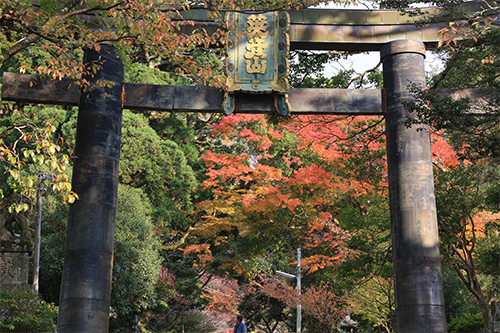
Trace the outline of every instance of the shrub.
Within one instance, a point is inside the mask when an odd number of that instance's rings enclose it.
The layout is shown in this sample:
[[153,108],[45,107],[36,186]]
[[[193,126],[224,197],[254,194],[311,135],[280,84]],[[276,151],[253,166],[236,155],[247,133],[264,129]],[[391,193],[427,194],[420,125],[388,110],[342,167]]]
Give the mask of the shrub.
[[56,321],[58,312],[58,308],[53,304],[46,303],[36,294],[32,291],[24,289],[18,289],[13,291],[4,290],[0,291],[0,332],[23,332],[27,333],[36,332],[54,332],[56,329]]
[[483,320],[482,315],[478,313],[474,314],[467,313],[455,318],[448,323],[448,329],[449,333],[481,333],[483,326]]

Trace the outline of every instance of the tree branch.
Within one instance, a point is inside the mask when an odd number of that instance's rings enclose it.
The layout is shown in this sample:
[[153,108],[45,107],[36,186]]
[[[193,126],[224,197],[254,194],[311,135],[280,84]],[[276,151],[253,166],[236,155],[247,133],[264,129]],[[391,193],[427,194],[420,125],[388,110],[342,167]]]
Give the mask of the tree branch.
[[180,246],[184,244],[187,238],[190,234],[191,232],[195,230],[195,228],[191,226],[190,226],[186,232],[183,235],[180,240],[179,240],[172,244],[160,246],[162,250],[167,250],[167,251],[176,249]]
[[47,20],[45,24],[38,31],[30,29],[29,30],[30,33],[25,37],[20,40],[11,47],[5,50],[0,56],[0,66],[15,55],[30,46],[37,42],[42,38],[43,38],[51,42],[55,43],[55,40],[39,32],[40,31],[49,30],[55,26],[59,22],[65,20],[74,16],[85,14],[92,12],[97,11],[109,10],[122,5],[124,3],[118,3],[111,6],[103,7],[96,6],[92,7],[75,10],[64,14],[59,16],[53,16]]

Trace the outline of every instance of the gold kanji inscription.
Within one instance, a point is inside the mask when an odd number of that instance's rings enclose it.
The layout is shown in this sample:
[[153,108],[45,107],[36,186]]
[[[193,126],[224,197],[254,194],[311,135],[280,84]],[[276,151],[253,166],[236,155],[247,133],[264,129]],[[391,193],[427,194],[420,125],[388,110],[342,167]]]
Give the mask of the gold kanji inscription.
[[257,15],[253,14],[247,18],[248,27],[247,30],[249,43],[246,47],[247,52],[243,55],[246,60],[246,71],[250,74],[264,74],[267,66],[267,56],[263,51],[269,46],[265,41],[268,35],[267,26],[267,18],[262,14]]

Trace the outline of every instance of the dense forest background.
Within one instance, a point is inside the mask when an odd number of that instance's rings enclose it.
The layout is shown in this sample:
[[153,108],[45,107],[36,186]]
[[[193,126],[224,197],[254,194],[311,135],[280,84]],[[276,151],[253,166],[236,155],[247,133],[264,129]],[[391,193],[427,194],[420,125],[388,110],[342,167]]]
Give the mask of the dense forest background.
[[[358,332],[392,332],[394,308],[384,118],[364,116],[291,116],[285,118],[261,115],[182,114],[124,110],[110,324],[112,332],[133,332],[136,325],[141,332],[214,332],[230,327],[233,314],[242,313],[249,328],[259,332],[294,332],[296,299],[293,282],[279,278],[274,271],[295,272],[297,248],[302,249],[302,287],[303,327],[309,332],[335,332],[348,311],[359,324]],[[472,115],[468,100],[455,101],[414,88],[415,101],[407,105],[418,114],[418,123],[431,124],[435,178],[447,319],[450,332],[493,332],[491,312],[500,301],[500,155],[499,97],[500,35],[497,3],[485,2],[485,10],[472,13],[456,13],[458,1],[427,2],[445,8],[437,17],[421,17],[422,24],[434,21],[451,22],[442,32],[444,42],[435,51],[443,60],[443,70],[428,73],[429,88],[482,88],[497,92],[481,105],[482,115]],[[69,0],[13,1],[0,0],[0,71],[39,74],[54,78],[81,79],[83,48],[98,49],[101,42],[115,44],[126,64],[126,82],[179,85],[223,85],[222,59],[224,38],[223,28],[212,36],[201,30],[187,36],[176,33],[183,12],[191,7],[211,9],[216,22],[224,11],[236,8],[294,8],[319,4],[315,2],[217,1],[202,3],[188,1],[98,0],[81,2]],[[27,218],[32,232],[36,218],[36,191],[39,171],[56,176],[44,184],[39,297],[25,292],[2,292],[2,330],[48,331],[54,329],[63,261],[68,204],[79,199],[70,186],[78,108],[4,102],[0,103],[0,214],[7,220],[14,215]],[[292,51],[290,81],[292,87],[346,88],[381,87],[382,76],[378,67],[360,75],[350,68],[326,77],[325,67],[351,54]],[[114,18],[114,30],[90,30],[81,18],[82,14]],[[409,0],[383,0],[370,6],[404,10],[412,4]],[[8,310],[7,304],[26,304],[22,313]],[[13,233],[18,233],[16,222],[5,226]]]

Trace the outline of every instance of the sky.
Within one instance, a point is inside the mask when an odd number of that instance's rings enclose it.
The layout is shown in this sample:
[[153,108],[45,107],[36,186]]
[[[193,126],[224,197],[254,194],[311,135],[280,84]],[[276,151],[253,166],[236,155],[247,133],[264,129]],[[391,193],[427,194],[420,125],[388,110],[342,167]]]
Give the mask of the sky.
[[[369,52],[351,56],[347,59],[341,60],[336,64],[329,65],[326,69],[325,73],[327,77],[333,76],[338,72],[343,69],[353,69],[359,74],[373,68],[378,64],[380,60],[380,56],[379,52]],[[435,53],[431,51],[427,51],[425,61],[425,68],[427,73],[439,71],[443,69],[443,63]]]
[[[380,60],[380,56],[379,52],[367,52],[360,54],[354,55],[345,60],[340,60],[337,64],[332,64],[326,68],[325,73],[326,77],[331,77],[343,69],[354,69],[359,74],[376,67]],[[433,51],[426,51],[425,66],[426,73],[441,71],[443,68],[443,62]],[[354,9],[357,10],[367,10],[368,7],[364,5],[339,5],[332,2],[327,5],[321,5],[320,8]]]

